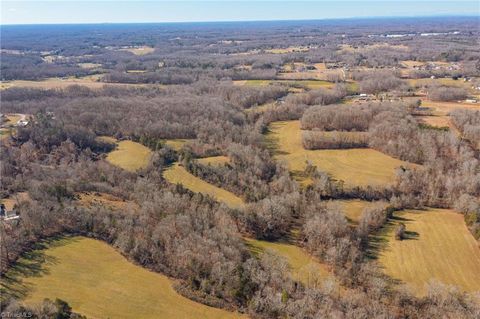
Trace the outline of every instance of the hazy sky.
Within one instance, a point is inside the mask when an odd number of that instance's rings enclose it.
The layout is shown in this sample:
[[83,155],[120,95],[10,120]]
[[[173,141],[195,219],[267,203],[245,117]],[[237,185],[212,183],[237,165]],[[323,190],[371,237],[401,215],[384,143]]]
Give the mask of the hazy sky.
[[253,0],[193,1],[167,1],[161,0],[155,1],[133,0],[126,1],[112,0],[97,1],[85,0],[61,0],[47,1],[1,0],[1,24],[67,23],[90,23],[153,22],[229,21],[258,20],[324,19],[356,17],[397,16],[469,15],[480,16],[480,1],[436,1],[430,0],[408,1],[395,1],[391,0],[377,1],[325,1],[321,0],[299,1],[257,1]]

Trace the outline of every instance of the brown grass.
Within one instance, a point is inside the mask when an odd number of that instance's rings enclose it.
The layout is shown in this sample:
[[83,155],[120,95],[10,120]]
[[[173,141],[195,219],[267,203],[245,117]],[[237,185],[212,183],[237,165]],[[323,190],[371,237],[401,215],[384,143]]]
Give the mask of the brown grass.
[[269,250],[278,255],[285,258],[291,268],[292,277],[310,287],[319,285],[325,281],[326,279],[335,280],[333,274],[328,270],[327,266],[321,263],[302,249],[292,244],[281,242],[271,242],[260,240],[245,238],[246,241],[253,253],[261,253],[266,250]]
[[76,193],[79,199],[79,203],[83,206],[89,207],[90,208],[98,206],[105,206],[112,209],[117,210],[135,210],[139,208],[137,204],[131,201],[126,201],[118,197],[111,194],[98,192],[90,192],[88,193]]
[[164,171],[164,175],[165,179],[171,183],[176,184],[182,184],[186,188],[194,192],[205,194],[210,196],[214,198],[218,201],[226,204],[231,207],[242,207],[244,204],[243,200],[232,193],[223,189],[208,183],[197,177],[191,174],[182,166],[176,163]]
[[[446,209],[431,209],[424,211],[410,210],[396,213],[396,219],[388,225],[386,231],[380,238],[386,242],[386,247],[380,250],[379,261],[385,267],[385,272],[393,278],[403,281],[418,295],[424,295],[426,291],[426,284],[431,280],[436,280],[446,284],[457,285],[462,289],[469,292],[480,291],[480,250],[479,245],[468,230],[464,221],[463,215]],[[394,233],[395,227],[401,222],[406,225],[407,239],[400,241],[395,239]]]
[[196,160],[201,164],[206,165],[218,166],[222,166],[227,163],[229,163],[229,158],[226,156],[214,156],[212,157],[200,158]]
[[38,250],[26,255],[8,274],[8,278],[16,278],[10,282],[2,281],[2,288],[21,296],[26,304],[31,305],[37,304],[45,298],[53,300],[59,298],[68,302],[74,310],[90,318],[112,318],[119,319],[136,318],[149,319],[194,318],[214,319],[233,318],[247,318],[240,314],[210,307],[193,301],[178,294],[173,287],[174,282],[164,275],[152,272],[131,263],[106,243],[96,240],[80,237],[60,239],[50,242],[45,250]]
[[119,50],[121,51],[125,51],[130,52],[134,54],[139,56],[144,55],[146,55],[154,52],[155,50],[153,47],[143,46],[139,47],[131,48],[123,48]]
[[141,144],[131,141],[125,140],[117,143],[117,148],[113,151],[108,154],[106,160],[112,164],[128,171],[133,172],[147,167],[150,161],[152,154],[151,150]]
[[393,158],[375,150],[371,149],[320,150],[307,150],[303,149],[300,126],[300,121],[284,121],[272,123],[269,127],[270,131],[266,140],[278,160],[285,161],[288,165],[290,170],[299,181],[305,184],[311,183],[300,175],[306,166],[308,160],[320,170],[330,174],[333,178],[344,181],[346,186],[350,187],[355,186],[385,186],[391,184],[395,178],[395,168],[402,166],[407,166],[414,165]]

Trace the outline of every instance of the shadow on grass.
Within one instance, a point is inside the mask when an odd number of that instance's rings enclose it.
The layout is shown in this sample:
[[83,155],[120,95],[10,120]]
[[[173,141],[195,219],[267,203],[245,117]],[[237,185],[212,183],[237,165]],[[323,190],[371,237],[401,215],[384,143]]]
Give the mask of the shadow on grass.
[[283,151],[280,150],[280,145],[279,147],[280,139],[280,138],[273,136],[273,132],[270,128],[266,128],[268,129],[264,132],[264,144],[267,149],[272,156],[286,155],[290,154],[290,153]]
[[10,298],[24,299],[33,288],[33,285],[24,280],[28,278],[41,277],[50,274],[49,267],[58,263],[57,258],[46,254],[45,251],[50,248],[59,247],[78,240],[74,238],[66,236],[59,236],[46,240],[44,240],[34,245],[30,251],[23,254],[19,260],[15,263],[13,267],[9,269],[1,279],[0,298],[2,302]]

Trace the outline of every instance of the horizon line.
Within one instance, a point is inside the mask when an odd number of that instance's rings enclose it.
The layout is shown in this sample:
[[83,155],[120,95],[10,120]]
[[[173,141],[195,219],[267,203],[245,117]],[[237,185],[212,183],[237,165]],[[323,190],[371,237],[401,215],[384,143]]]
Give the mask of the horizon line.
[[303,19],[282,19],[248,20],[221,20],[199,21],[168,21],[160,22],[162,21],[150,22],[78,22],[68,23],[64,22],[54,23],[12,23],[2,24],[0,21],[0,27],[7,26],[33,26],[70,25],[118,25],[133,24],[137,25],[146,24],[198,24],[221,23],[238,23],[242,22],[246,23],[263,22],[292,22],[323,21],[346,20],[364,20],[385,19],[432,18],[475,18],[480,19],[480,15],[470,14],[434,14],[430,15],[411,15],[389,16],[386,15],[382,16],[353,16],[349,17],[327,18]]

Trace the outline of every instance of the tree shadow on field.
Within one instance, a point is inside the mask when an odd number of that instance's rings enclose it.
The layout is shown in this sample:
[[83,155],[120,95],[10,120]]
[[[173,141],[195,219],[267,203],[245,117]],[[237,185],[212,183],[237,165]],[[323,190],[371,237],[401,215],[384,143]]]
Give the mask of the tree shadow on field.
[[45,253],[46,249],[62,246],[78,240],[70,237],[59,236],[36,243],[32,246],[30,251],[24,253],[6,273],[1,277],[0,302],[4,302],[10,298],[24,299],[33,288],[32,284],[24,280],[28,278],[41,277],[50,274],[49,267],[58,263],[58,259]]
[[420,233],[413,231],[408,231],[408,223],[415,220],[407,218],[397,215],[393,215],[395,216],[390,217],[387,222],[380,230],[375,233],[370,235],[368,241],[368,246],[366,255],[368,259],[376,260],[380,256],[381,252],[385,250],[388,246],[390,240],[397,240],[394,238],[392,239],[391,234],[400,223],[406,223],[407,230],[404,232],[405,236],[402,240],[418,240]]
[[265,146],[272,156],[285,155],[291,154],[290,153],[283,151],[280,150],[280,138],[276,136],[273,136],[273,131],[270,129],[268,127],[264,133],[264,144]]

